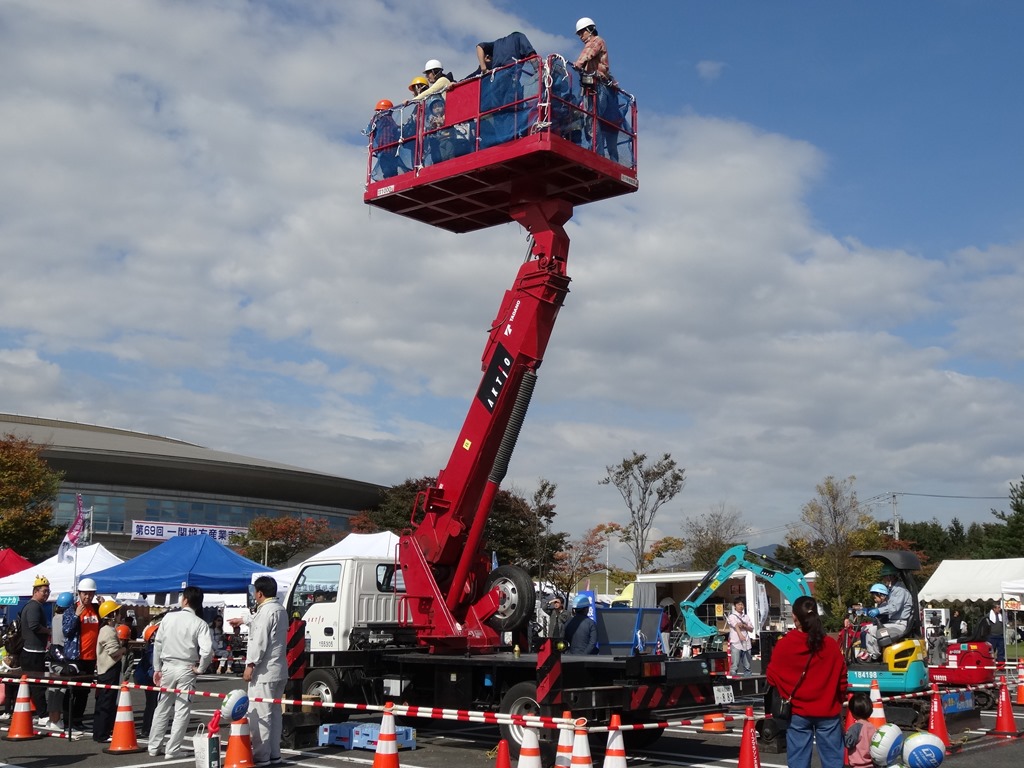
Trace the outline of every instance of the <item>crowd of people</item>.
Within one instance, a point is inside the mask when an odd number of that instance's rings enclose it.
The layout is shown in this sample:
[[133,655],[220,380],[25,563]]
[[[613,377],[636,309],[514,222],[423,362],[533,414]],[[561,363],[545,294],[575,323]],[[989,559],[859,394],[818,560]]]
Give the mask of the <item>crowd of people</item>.
[[[414,76],[408,86],[411,97],[398,103],[385,97],[376,103],[373,116],[365,131],[374,149],[379,178],[389,178],[411,170],[411,159],[397,151],[402,142],[417,135],[415,107],[425,105],[423,120],[424,163],[436,163],[470,151],[471,135],[469,126],[462,124],[446,126],[445,108],[447,93],[455,83],[491,75],[495,70],[536,55],[535,49],[523,32],[514,32],[496,40],[477,43],[475,53],[478,67],[460,81],[437,59],[428,59],[421,74]],[[614,124],[620,121],[616,99],[608,88],[616,83],[611,73],[607,43],[598,33],[596,23],[587,16],[576,23],[576,34],[584,45],[573,65],[595,100],[597,114],[603,116],[615,113]],[[499,108],[516,100],[515,83],[512,76],[490,83],[488,93],[481,92],[481,110]],[[618,162],[617,130],[600,131],[602,153]],[[393,115],[396,107],[411,108],[409,119],[401,126]]]
[[[51,596],[50,581],[42,574],[34,579],[32,594],[7,636],[6,674],[80,682],[95,681],[96,687],[30,684],[29,691],[37,716],[33,724],[39,730],[83,733],[90,690],[95,690],[91,727],[92,740],[109,744],[113,732],[119,686],[129,678],[138,684],[169,690],[147,690],[141,729],[151,755],[174,759],[189,755],[182,749],[191,716],[191,701],[200,675],[209,671],[223,674],[232,668],[223,619],[219,614],[209,623],[204,618],[202,589],[192,586],[183,588],[178,608],[164,613],[143,629],[139,639],[123,606],[109,597],[98,600],[95,581],[83,577],[75,593],[63,592],[54,600],[52,622],[44,608]],[[277,599],[277,582],[265,575],[255,581],[256,610],[249,620],[243,675],[251,702],[248,715],[255,767],[280,763],[282,716],[281,705],[255,699],[281,700],[288,677],[286,654],[288,619],[284,608]],[[8,683],[1,720],[10,720],[17,695],[17,683]]]

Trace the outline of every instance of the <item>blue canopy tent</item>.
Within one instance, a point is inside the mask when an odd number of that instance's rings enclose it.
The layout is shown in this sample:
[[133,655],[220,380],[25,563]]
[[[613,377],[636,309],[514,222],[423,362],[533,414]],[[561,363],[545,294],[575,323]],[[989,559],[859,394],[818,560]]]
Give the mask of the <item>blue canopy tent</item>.
[[246,593],[253,573],[267,571],[266,566],[239,555],[208,536],[195,535],[191,536],[176,536],[149,551],[111,568],[85,574],[95,580],[100,593],[136,592],[144,593],[177,592],[188,586],[200,587],[205,593]]

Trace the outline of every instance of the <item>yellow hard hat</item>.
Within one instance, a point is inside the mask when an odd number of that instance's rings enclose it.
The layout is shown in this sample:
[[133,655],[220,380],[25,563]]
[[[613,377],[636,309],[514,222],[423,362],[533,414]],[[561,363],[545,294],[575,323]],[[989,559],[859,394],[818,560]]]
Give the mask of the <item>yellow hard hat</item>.
[[100,604],[97,610],[100,618],[107,618],[112,613],[116,611],[120,608],[120,605],[113,600],[107,599]]
[[411,81],[408,87],[409,91],[414,92],[417,86],[429,87],[429,83],[425,77],[421,76],[415,76]]

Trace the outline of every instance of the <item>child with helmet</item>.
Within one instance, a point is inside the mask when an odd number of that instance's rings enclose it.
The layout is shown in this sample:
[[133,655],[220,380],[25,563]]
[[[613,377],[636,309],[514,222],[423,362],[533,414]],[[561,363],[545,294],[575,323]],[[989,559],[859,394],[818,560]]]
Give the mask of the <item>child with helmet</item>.
[[[124,643],[114,626],[120,605],[113,600],[107,598],[99,606],[97,610],[100,620],[100,627],[97,642],[97,682],[104,685],[117,686],[122,682],[122,662],[125,652]],[[96,688],[93,729],[93,740],[100,743],[110,743],[116,711],[117,688]],[[123,625],[129,635],[130,631],[127,626]]]

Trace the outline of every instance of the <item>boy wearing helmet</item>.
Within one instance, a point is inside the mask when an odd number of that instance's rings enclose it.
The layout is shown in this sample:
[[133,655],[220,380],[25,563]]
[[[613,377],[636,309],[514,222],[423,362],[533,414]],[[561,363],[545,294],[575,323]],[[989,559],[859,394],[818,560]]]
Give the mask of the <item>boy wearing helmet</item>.
[[[97,683],[115,687],[121,683],[121,660],[124,655],[124,647],[114,627],[120,606],[114,600],[106,599],[99,605],[98,612],[101,624],[98,634],[97,645]],[[93,740],[100,743],[110,743],[114,723],[117,693],[116,688],[96,688],[93,728]]]
[[[893,566],[887,564],[882,567],[882,583],[874,584],[870,590],[877,606],[868,611],[868,616],[877,617],[894,643],[906,635],[913,609],[913,599],[909,592],[899,581],[898,572]],[[865,632],[865,648],[858,656],[859,660],[866,662],[878,662],[881,657],[878,626],[872,626]]]
[[430,59],[425,64],[423,73],[430,86],[413,97],[411,101],[416,102],[423,101],[436,94],[443,94],[452,84],[453,74],[443,72],[443,66],[439,60],[435,59]]
[[377,165],[381,178],[390,178],[398,174],[401,161],[398,154],[402,132],[392,113],[394,106],[393,102],[387,99],[381,99],[375,106],[375,111],[370,123],[364,133],[368,136],[375,150],[374,155],[377,160]]
[[[74,605],[74,595],[70,592],[63,592],[58,595],[54,607],[50,643],[51,674],[58,677],[62,677],[64,673],[56,673],[54,669],[61,669],[65,660],[64,651],[63,617],[66,611]],[[46,729],[61,732],[65,730],[62,714],[64,709],[64,702],[68,689],[52,686],[47,689],[46,696],[49,721],[42,726]]]

